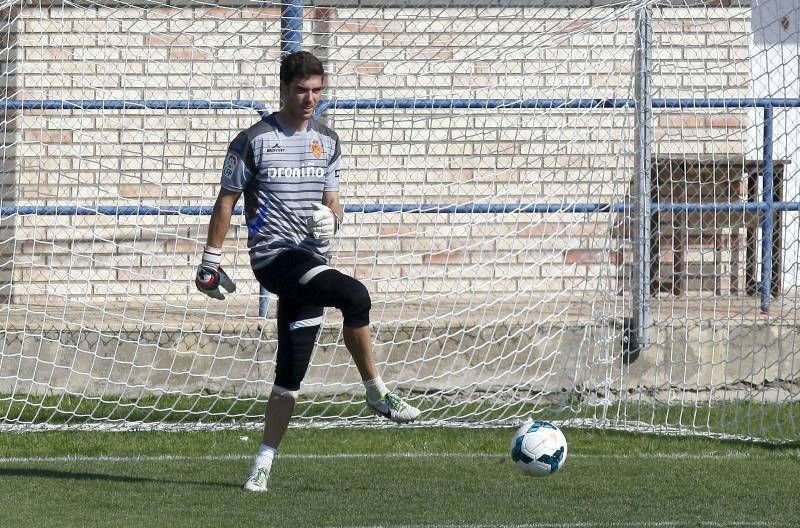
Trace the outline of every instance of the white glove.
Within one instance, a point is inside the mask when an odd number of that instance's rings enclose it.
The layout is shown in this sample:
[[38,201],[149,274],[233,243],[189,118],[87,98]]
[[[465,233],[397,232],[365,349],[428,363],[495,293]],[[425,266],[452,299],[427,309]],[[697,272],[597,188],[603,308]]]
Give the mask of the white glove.
[[312,205],[315,209],[311,218],[308,219],[308,229],[315,238],[323,240],[328,240],[332,239],[338,230],[340,224],[339,220],[330,208],[323,204],[314,202]]
[[229,293],[234,293],[236,289],[235,284],[225,272],[220,265],[221,259],[221,250],[217,248],[206,246],[203,255],[201,263],[198,267],[195,282],[197,289],[210,297],[222,300],[225,298],[219,288],[220,286]]

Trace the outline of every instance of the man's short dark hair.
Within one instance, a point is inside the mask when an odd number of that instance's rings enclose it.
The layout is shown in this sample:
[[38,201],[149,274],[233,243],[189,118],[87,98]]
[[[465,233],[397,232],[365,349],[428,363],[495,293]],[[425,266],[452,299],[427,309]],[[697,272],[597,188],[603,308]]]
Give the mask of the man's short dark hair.
[[280,72],[279,74],[281,83],[289,84],[294,80],[298,78],[305,78],[317,75],[325,77],[324,70],[321,61],[311,53],[306,51],[299,51],[284,56],[281,61]]

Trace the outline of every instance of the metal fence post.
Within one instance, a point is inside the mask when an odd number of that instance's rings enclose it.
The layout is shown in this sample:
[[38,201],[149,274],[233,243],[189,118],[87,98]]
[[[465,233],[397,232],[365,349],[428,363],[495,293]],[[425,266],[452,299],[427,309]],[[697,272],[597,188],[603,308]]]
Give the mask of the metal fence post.
[[[637,354],[639,350],[649,345],[650,310],[650,281],[651,195],[650,167],[651,161],[652,129],[651,56],[652,41],[651,5],[648,3],[641,7],[636,17],[635,50],[635,98],[636,102],[635,133],[635,174],[636,190],[633,209],[635,270],[633,274],[632,295],[633,313],[630,330],[628,355]],[[635,339],[636,343],[631,343],[630,339]]]

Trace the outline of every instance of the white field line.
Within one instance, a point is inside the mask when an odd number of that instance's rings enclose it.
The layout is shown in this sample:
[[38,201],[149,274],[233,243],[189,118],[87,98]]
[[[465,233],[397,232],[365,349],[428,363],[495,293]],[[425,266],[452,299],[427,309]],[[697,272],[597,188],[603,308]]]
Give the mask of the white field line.
[[431,524],[411,525],[407,524],[399,525],[361,525],[334,527],[329,528],[660,528],[703,527],[713,528],[738,527],[766,527],[787,526],[784,524],[760,520],[746,521],[728,521],[724,522],[696,520],[688,521],[631,521],[603,522],[581,521],[569,523],[538,523],[516,524]]
[[[137,462],[204,461],[249,460],[253,454],[222,454],[218,455],[100,455],[93,456],[75,455],[49,456],[9,457],[0,457],[0,464],[31,463],[88,462]],[[783,458],[800,459],[800,451],[774,452],[767,456],[755,456],[745,452],[730,451],[698,454],[663,453],[647,453],[614,455],[596,454],[570,454],[567,459],[650,460],[662,460],[666,461],[683,460],[735,460],[739,459],[762,460],[774,458]],[[319,460],[386,459],[391,458],[424,459],[489,458],[501,458],[509,455],[505,453],[435,453],[406,452],[402,453],[360,453],[318,454],[280,454],[280,460]]]

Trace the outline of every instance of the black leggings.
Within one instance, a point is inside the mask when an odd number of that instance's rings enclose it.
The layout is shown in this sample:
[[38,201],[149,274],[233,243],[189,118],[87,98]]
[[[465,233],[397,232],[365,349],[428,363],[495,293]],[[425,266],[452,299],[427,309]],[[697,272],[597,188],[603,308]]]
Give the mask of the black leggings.
[[286,250],[264,267],[254,270],[254,274],[261,285],[278,297],[277,323],[278,329],[278,349],[276,363],[275,385],[291,391],[298,390],[308,368],[316,339],[321,326],[324,307],[335,307],[342,311],[345,327],[359,328],[368,325],[371,303],[368,291],[361,282],[326,265],[321,258],[303,250]]

